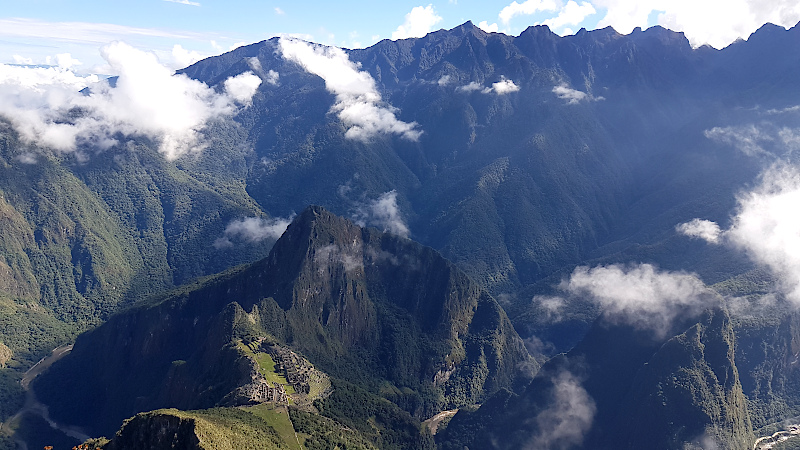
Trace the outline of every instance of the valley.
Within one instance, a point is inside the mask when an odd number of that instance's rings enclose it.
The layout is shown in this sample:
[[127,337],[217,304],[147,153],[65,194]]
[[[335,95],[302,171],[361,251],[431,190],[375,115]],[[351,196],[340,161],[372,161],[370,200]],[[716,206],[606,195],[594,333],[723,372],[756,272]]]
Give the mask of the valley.
[[[74,150],[56,150],[26,134],[17,117],[0,117],[0,448],[36,448],[88,441],[107,450],[137,448],[441,449],[774,448],[795,443],[793,426],[759,438],[800,413],[800,284],[795,210],[800,184],[796,150],[800,144],[800,79],[787,74],[800,73],[800,29],[768,25],[722,49],[692,46],[685,35],[659,26],[622,34],[609,27],[562,36],[539,24],[512,36],[466,23],[419,37],[381,41],[352,51],[282,36],[234,48],[166,75],[195,88],[216,112],[184,140],[173,141],[114,123],[103,133],[77,138]],[[42,125],[79,130],[101,114],[88,103]],[[83,93],[91,102],[112,101],[130,88],[122,76]]]

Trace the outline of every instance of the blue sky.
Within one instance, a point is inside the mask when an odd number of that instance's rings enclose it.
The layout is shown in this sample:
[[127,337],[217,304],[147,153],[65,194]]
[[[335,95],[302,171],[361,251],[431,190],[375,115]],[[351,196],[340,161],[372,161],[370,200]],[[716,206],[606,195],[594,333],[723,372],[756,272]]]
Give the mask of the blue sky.
[[56,64],[56,55],[70,53],[72,69],[82,73],[101,72],[105,64],[98,49],[111,41],[123,41],[139,49],[153,52],[168,66],[176,68],[206,56],[219,54],[244,43],[251,43],[282,34],[296,35],[315,42],[349,48],[370,46],[380,39],[417,36],[429,31],[454,27],[470,19],[487,30],[517,35],[528,26],[545,22],[558,34],[571,34],[583,27],[590,29],[610,25],[622,33],[629,33],[635,26],[648,27],[658,23],[686,34],[694,46],[709,43],[719,49],[738,37],[745,38],[767,20],[790,28],[800,19],[800,7],[795,0],[589,0],[468,1],[464,0],[375,2],[367,0],[290,2],[255,0],[147,0],[132,2],[85,0],[27,0],[23,2],[5,1],[0,16],[0,64]]

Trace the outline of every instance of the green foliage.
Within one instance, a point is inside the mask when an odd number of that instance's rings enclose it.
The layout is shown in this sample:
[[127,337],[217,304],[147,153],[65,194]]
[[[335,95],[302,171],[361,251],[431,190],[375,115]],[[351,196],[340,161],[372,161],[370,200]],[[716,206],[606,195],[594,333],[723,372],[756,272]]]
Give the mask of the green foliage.
[[343,381],[332,379],[333,387],[333,393],[323,401],[315,401],[315,405],[322,415],[330,418],[360,432],[363,436],[373,442],[376,447],[383,449],[417,449],[434,448],[432,438],[422,428],[420,422],[394,404],[385,399],[370,393],[356,386]]
[[25,394],[19,383],[22,377],[19,372],[9,369],[0,369],[0,423],[4,422],[23,406],[25,399]]
[[303,447],[309,450],[333,450],[337,449],[370,450],[378,448],[368,440],[361,436],[360,433],[329,418],[297,409],[291,408],[289,411],[294,428],[303,440]]

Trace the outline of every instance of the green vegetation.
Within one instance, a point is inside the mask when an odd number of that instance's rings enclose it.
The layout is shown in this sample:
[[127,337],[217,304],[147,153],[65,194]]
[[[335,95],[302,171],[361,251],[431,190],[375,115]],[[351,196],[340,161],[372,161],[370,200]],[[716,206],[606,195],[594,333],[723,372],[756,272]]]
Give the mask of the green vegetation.
[[[199,411],[181,411],[173,409],[158,410],[139,414],[128,420],[105,448],[107,450],[118,450],[130,448],[194,448],[206,450],[270,449],[298,449],[297,442],[292,433],[290,442],[283,441],[281,434],[272,427],[261,415],[255,414],[236,408],[213,408]],[[151,433],[153,428],[164,430],[160,433]]]
[[255,406],[245,407],[240,408],[264,420],[268,425],[274,429],[288,447],[293,450],[302,450],[290,417],[289,410],[286,406],[271,404],[260,404]]

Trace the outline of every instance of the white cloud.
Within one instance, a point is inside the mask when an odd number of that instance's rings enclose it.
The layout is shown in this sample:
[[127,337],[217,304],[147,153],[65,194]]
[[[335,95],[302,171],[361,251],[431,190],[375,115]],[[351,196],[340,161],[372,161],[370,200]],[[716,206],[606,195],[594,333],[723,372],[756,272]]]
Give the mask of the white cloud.
[[764,132],[759,128],[751,124],[746,126],[730,127],[715,127],[709,130],[705,130],[704,134],[706,138],[728,145],[732,146],[749,156],[753,156],[764,155],[769,153],[762,145],[775,140],[770,134]]
[[770,22],[787,28],[793,26],[800,21],[800,3],[793,0],[776,0],[767,2],[759,0],[596,0],[593,3],[596,8],[606,10],[606,15],[598,22],[598,27],[613,26],[619,33],[628,34],[636,27],[647,28],[649,15],[654,12],[658,12],[657,23],[672,30],[684,32],[693,46],[708,44],[716,48],[721,48],[740,38],[745,39],[765,23]]
[[554,0],[527,0],[520,4],[515,1],[503,8],[499,14],[500,20],[507,26],[514,16],[521,15],[529,15],[543,11],[553,11],[557,10],[557,6]]
[[208,55],[203,54],[196,51],[191,51],[184,49],[181,45],[175,44],[172,49],[170,67],[174,69],[181,69],[189,66],[208,56]]
[[176,3],[193,6],[201,6],[201,4],[197,2],[195,2],[188,0],[163,0],[169,2]]
[[355,222],[361,226],[369,225],[383,230],[383,231],[403,237],[408,237],[409,233],[409,229],[404,220],[397,204],[397,192],[393,190],[380,195],[377,199],[359,207],[354,217]]
[[596,14],[595,8],[588,2],[577,3],[573,0],[569,0],[556,17],[543,21],[542,24],[546,25],[552,29],[558,29],[566,25],[578,25],[584,21],[589,16]]
[[492,84],[492,89],[496,94],[500,95],[504,95],[513,92],[519,91],[520,88],[511,80],[501,76],[501,80]]
[[486,21],[483,21],[479,22],[478,27],[482,30],[488,33],[494,33],[498,32],[498,27],[497,23],[494,23],[490,24]]
[[559,284],[559,289],[569,295],[589,300],[599,306],[604,316],[612,321],[621,321],[643,329],[649,329],[662,336],[668,330],[674,319],[684,314],[694,314],[717,303],[719,299],[696,275],[690,273],[661,271],[648,263],[634,266],[608,265],[591,268],[585,266],[577,267],[568,279]]
[[273,70],[269,70],[266,75],[264,81],[271,85],[276,86],[279,84],[279,73]]
[[775,166],[762,175],[761,184],[752,191],[739,196],[738,201],[738,213],[734,216],[731,228],[725,232],[725,237],[732,245],[743,250],[756,262],[768,268],[779,279],[788,298],[800,306],[800,208],[800,173],[796,168],[788,166]]
[[520,87],[511,80],[504,77],[506,76],[501,76],[501,80],[492,84],[492,87],[484,87],[479,83],[474,81],[456,88],[456,91],[463,92],[470,92],[479,91],[484,94],[489,94],[493,92],[499,95],[504,95],[513,92],[519,91]]
[[277,15],[285,15],[286,13],[279,7],[275,7],[274,10]]
[[341,48],[320,46],[288,38],[280,38],[279,44],[283,58],[299,63],[308,72],[319,76],[325,80],[327,90],[336,95],[336,104],[332,107],[344,124],[349,127],[345,134],[346,138],[366,141],[378,134],[397,134],[409,140],[417,141],[422,132],[417,129],[417,122],[408,123],[398,120],[395,114],[396,109],[382,101],[374,80],[368,72],[359,70],[358,66],[349,60],[348,56]]
[[[172,71],[159,63],[155,55],[137,50],[120,41],[102,47],[101,53],[112,71],[119,76],[115,89],[98,80],[96,76],[80,77],[63,68],[28,68],[0,65],[0,113],[9,119],[25,140],[61,151],[72,151],[82,142],[104,148],[114,145],[117,132],[125,136],[140,135],[148,136],[158,141],[160,151],[169,159],[204,148],[201,133],[207,121],[235,112],[235,101],[243,102],[243,94],[240,89],[235,99],[228,93],[219,94],[204,84],[183,75],[174,75]],[[92,92],[86,96],[78,91],[89,86]]]
[[568,104],[576,104],[583,100],[588,99],[588,95],[584,92],[580,91],[570,88],[565,84],[560,85],[556,86],[551,91],[556,94],[558,98],[566,100]]
[[438,85],[440,86],[444,86],[448,85],[451,81],[451,76],[449,75],[443,75],[437,82]]
[[104,45],[109,42],[129,37],[134,38],[154,38],[191,39],[199,41],[207,41],[209,34],[204,33],[133,27],[103,23],[75,22],[51,22],[19,18],[0,18],[0,36],[19,37],[27,39],[48,39],[73,43],[84,43],[100,45]]
[[241,105],[249,105],[254,95],[261,83],[261,79],[251,72],[246,72],[229,78],[224,81],[224,87],[229,96]]
[[14,63],[20,65],[31,65],[33,64],[33,60],[31,58],[27,58],[20,55],[19,55],[14,54],[13,57]]
[[70,69],[75,66],[83,64],[78,60],[72,57],[70,53],[62,53],[56,55],[56,59],[58,67],[65,69]]
[[563,371],[552,379],[553,386],[551,403],[535,417],[539,431],[526,448],[546,449],[557,448],[572,448],[576,446],[581,446],[585,434],[590,430],[596,411],[595,402],[583,387],[579,379],[567,371]]
[[413,8],[405,17],[405,22],[397,28],[397,30],[392,33],[391,40],[423,37],[432,30],[436,24],[443,20],[441,16],[437,15],[431,3],[427,7],[419,6]]
[[696,218],[691,221],[686,223],[680,224],[676,227],[676,231],[687,236],[694,238],[699,238],[715,244],[719,242],[721,230],[718,224],[711,221]]
[[472,92],[478,90],[483,90],[484,88],[481,84],[474,81],[472,82],[471,82],[466,85],[460,86],[456,89],[457,91],[468,92]]
[[246,244],[251,244],[270,239],[276,240],[281,236],[291,222],[294,216],[287,218],[275,218],[267,219],[259,217],[250,217],[234,220],[229,223],[224,231],[223,236],[215,240],[213,246],[218,249],[232,248],[235,241]]

